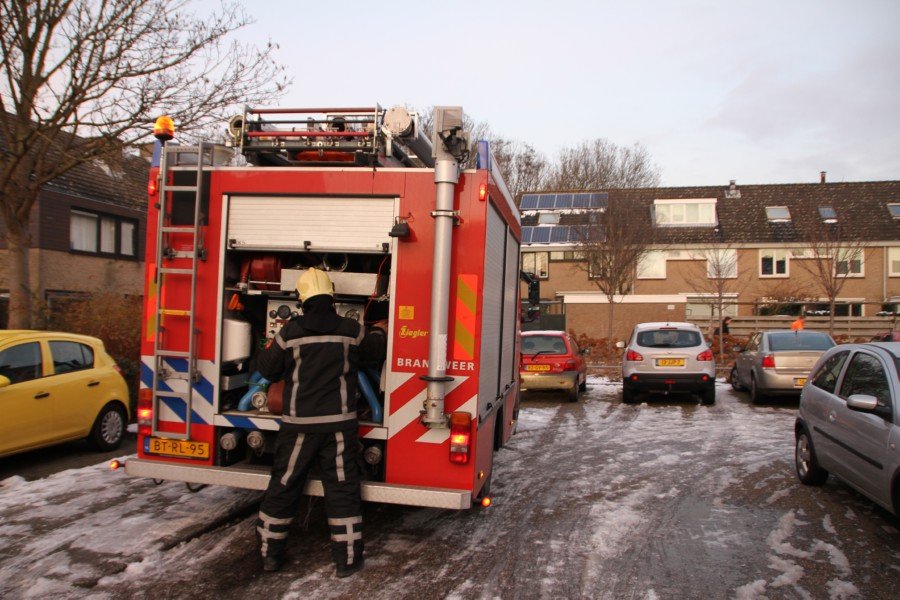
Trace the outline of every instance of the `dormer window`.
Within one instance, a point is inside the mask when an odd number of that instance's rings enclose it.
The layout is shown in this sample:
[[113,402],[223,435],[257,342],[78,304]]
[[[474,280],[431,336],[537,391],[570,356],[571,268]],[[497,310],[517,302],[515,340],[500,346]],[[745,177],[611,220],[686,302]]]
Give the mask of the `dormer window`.
[[888,203],[888,209],[891,215],[895,219],[900,219],[900,203]]
[[829,223],[829,224],[837,222],[837,215],[835,209],[831,206],[819,206],[818,209],[821,218],[824,223]]
[[716,198],[708,199],[658,199],[653,202],[654,219],[655,225],[668,227],[675,226],[704,226],[713,227],[717,225],[716,212]]
[[773,222],[787,222],[791,221],[791,215],[787,206],[770,206],[765,208],[768,221]]

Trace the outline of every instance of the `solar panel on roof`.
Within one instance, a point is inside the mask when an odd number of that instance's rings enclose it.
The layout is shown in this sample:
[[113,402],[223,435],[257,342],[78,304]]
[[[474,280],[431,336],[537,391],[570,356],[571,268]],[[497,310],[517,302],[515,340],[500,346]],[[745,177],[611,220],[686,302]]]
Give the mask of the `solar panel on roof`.
[[530,244],[532,239],[532,230],[535,228],[532,226],[522,226],[522,237],[521,244]]
[[584,193],[575,194],[573,198],[573,208],[586,208],[589,206],[590,194]]
[[606,206],[606,194],[594,193],[596,194],[590,194],[589,207],[592,208],[602,208]]
[[554,208],[556,194],[545,194],[538,197],[538,209],[550,209]]
[[556,197],[555,208],[559,209],[561,208],[565,209],[572,208],[573,200],[573,194],[558,194]]
[[532,210],[537,208],[538,199],[537,195],[530,194],[523,196],[520,205],[520,210]]
[[550,233],[551,227],[532,227],[532,239],[531,243],[549,243],[550,239]]
[[570,231],[570,226],[555,226],[551,228],[550,237],[550,243],[565,243],[569,241]]

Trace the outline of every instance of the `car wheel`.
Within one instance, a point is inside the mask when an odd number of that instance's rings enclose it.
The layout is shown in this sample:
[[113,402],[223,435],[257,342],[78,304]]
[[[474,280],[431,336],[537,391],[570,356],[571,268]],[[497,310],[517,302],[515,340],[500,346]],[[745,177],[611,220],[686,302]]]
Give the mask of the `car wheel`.
[[586,375],[585,373],[585,378],[583,382],[579,385],[579,391],[584,392],[588,391],[587,390]]
[[576,381],[576,385],[569,389],[567,393],[567,397],[568,401],[573,402],[577,402],[578,400],[580,387]]
[[716,394],[714,385],[709,387],[701,391],[701,403],[704,405],[714,405],[715,401]]
[[763,402],[764,396],[758,387],[756,380],[756,377],[751,374],[750,387],[750,397],[751,403],[756,404]]
[[730,381],[732,388],[736,391],[741,391],[744,389],[740,382],[738,378],[738,371],[736,366],[732,368],[730,376],[731,381]]
[[125,412],[121,406],[114,403],[109,403],[101,411],[95,421],[88,439],[91,446],[100,451],[109,451],[118,448],[121,444],[126,428]]
[[632,404],[636,402],[636,395],[634,391],[629,387],[623,384],[622,393],[622,399],[623,403],[628,404]]
[[820,467],[817,461],[812,443],[806,428],[801,428],[798,432],[796,437],[795,456],[796,471],[799,479],[802,484],[812,486],[818,486],[824,484],[828,476],[828,472]]

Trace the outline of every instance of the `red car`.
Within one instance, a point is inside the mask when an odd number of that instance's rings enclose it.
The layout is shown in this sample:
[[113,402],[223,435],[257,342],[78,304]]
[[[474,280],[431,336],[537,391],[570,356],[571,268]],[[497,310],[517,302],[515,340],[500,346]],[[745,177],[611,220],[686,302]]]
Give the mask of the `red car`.
[[577,401],[579,393],[586,390],[586,362],[584,356],[589,351],[580,349],[572,336],[562,331],[528,331],[521,334],[521,345],[520,380],[522,390],[566,390],[569,401]]

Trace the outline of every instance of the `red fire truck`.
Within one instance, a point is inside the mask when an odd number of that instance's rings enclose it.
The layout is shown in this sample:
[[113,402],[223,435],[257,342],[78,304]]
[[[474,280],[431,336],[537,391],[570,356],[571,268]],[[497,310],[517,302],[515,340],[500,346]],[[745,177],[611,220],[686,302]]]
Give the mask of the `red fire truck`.
[[[229,144],[175,145],[161,123],[150,182],[137,457],[126,461],[127,474],[197,484],[220,484],[262,490],[267,486],[275,436],[280,424],[280,387],[262,379],[255,369],[255,352],[300,310],[294,283],[305,268],[316,267],[330,271],[338,312],[368,325],[379,320],[387,333],[384,365],[360,370],[360,438],[364,446],[363,500],[457,509],[488,502],[494,454],[515,430],[519,403],[518,366],[520,220],[486,143],[468,144],[460,107],[436,107],[432,138],[424,134],[417,115],[402,108],[375,107],[340,109],[249,109],[229,122]],[[322,495],[321,483],[312,478],[306,493]],[[475,168],[460,167],[474,159]]]

